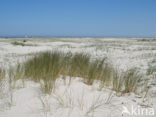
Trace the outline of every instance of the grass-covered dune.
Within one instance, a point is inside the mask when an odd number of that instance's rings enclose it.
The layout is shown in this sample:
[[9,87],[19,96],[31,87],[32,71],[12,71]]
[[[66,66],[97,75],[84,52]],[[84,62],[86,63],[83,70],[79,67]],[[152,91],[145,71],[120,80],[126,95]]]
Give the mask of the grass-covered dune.
[[132,92],[136,92],[141,80],[141,76],[136,68],[134,68],[130,69],[125,72],[120,72],[115,68],[108,62],[107,58],[92,60],[90,55],[86,53],[75,53],[75,54],[68,52],[69,53],[65,53],[58,51],[48,51],[44,52],[36,53],[33,57],[29,58],[26,62],[23,63],[18,65],[16,72],[16,78],[27,78],[32,80],[36,82],[42,82],[41,85],[43,91],[48,94],[52,92],[55,88],[55,82],[58,77],[63,76],[63,78],[66,78],[66,76],[70,76],[70,78],[75,77],[79,77],[83,78],[85,83],[89,85],[92,85],[94,81],[100,81],[101,83],[100,87],[106,86],[110,87],[117,92],[121,92],[122,94]]

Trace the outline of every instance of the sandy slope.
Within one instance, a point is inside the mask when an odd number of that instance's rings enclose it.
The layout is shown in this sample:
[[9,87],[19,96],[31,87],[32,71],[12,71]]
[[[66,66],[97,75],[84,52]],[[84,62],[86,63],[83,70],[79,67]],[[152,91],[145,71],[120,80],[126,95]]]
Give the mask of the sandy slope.
[[[95,82],[93,86],[89,86],[82,82],[81,78],[73,78],[70,84],[67,78],[64,82],[61,77],[57,80],[55,92],[50,95],[44,95],[40,89],[40,84],[35,83],[31,81],[25,81],[24,88],[21,81],[16,81],[16,85],[12,91],[12,95],[10,92],[4,92],[0,97],[0,117],[109,117],[134,116],[134,115],[142,117],[147,115],[151,112],[150,108],[154,109],[154,113],[156,116],[156,86],[152,84],[152,87],[149,92],[147,96],[144,100],[139,96],[132,93],[121,96],[116,96],[116,93],[111,90],[107,87],[104,87],[101,91],[99,88],[99,82]],[[149,43],[147,42],[139,42],[135,40],[122,39],[118,40],[114,39],[101,39],[97,40],[91,39],[65,39],[61,40],[54,41],[50,40],[46,40],[44,43],[43,40],[36,40],[25,42],[30,43],[37,45],[38,46],[15,46],[11,44],[11,40],[0,40],[0,65],[3,67],[8,68],[12,65],[16,65],[17,62],[21,62],[26,60],[27,56],[31,56],[35,52],[58,49],[65,52],[69,51],[76,52],[81,52],[79,51],[87,52],[91,54],[93,59],[102,57],[107,56],[110,60],[113,65],[118,67],[122,70],[132,67],[139,67],[144,75],[148,68],[148,64],[156,57],[156,42]],[[132,115],[126,114],[124,113],[122,116],[122,112],[125,106],[131,113],[132,106],[137,109],[137,112]],[[152,76],[146,76],[149,80],[149,85],[156,81],[150,77]],[[137,113],[144,107],[146,107],[143,115]],[[8,86],[4,82],[4,86]],[[5,89],[4,87],[0,89]]]

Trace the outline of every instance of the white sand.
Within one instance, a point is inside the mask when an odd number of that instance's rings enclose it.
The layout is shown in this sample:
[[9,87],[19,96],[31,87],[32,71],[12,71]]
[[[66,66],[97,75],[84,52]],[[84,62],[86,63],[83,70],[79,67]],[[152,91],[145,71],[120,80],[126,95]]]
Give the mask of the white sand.
[[[21,81],[17,81],[15,87],[12,91],[12,95],[8,92],[4,92],[4,94],[0,95],[0,117],[121,117],[124,106],[131,112],[130,115],[125,113],[122,115],[125,117],[132,117],[136,114],[137,117],[148,117],[145,115],[150,115],[151,110],[149,109],[154,109],[154,113],[153,117],[156,116],[156,85],[152,85],[147,96],[144,100],[139,96],[132,93],[121,96],[116,96],[116,93],[106,87],[99,91],[98,83],[95,82],[93,86],[88,86],[82,82],[81,78],[73,78],[70,85],[67,77],[66,83],[60,78],[57,80],[55,92],[50,95],[45,95],[41,92],[40,88],[40,84],[35,83],[31,81],[25,81],[24,88]],[[32,56],[29,54],[36,52],[48,50],[52,50],[56,49],[61,50],[65,52],[69,51],[76,52],[81,52],[79,51],[87,52],[91,54],[93,59],[97,58],[101,58],[107,56],[110,60],[113,65],[121,69],[121,70],[125,70],[131,67],[137,67],[141,70],[144,75],[148,67],[148,65],[151,61],[156,59],[156,42],[139,42],[134,39],[133,40],[125,39],[101,39],[97,40],[91,39],[79,39],[63,39],[67,41],[57,40],[59,41],[46,40],[44,43],[43,40],[36,40],[25,42],[35,44],[38,46],[15,46],[11,44],[11,40],[0,40],[0,66],[8,68],[12,65],[16,65],[17,62],[25,61],[27,56]],[[145,76],[149,81],[149,85],[156,81],[149,76]],[[131,110],[133,105],[137,112],[132,114]],[[138,113],[142,109],[146,109],[142,115]],[[11,96],[13,101],[10,103]],[[152,65],[156,64],[156,63],[152,63]],[[147,108],[142,108],[145,106]]]

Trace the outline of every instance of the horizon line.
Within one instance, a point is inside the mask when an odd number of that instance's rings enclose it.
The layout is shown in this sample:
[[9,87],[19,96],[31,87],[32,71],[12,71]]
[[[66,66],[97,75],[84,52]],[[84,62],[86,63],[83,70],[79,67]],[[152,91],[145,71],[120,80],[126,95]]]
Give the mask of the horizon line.
[[20,35],[22,36],[18,35],[16,36],[0,36],[0,38],[156,38],[156,36],[26,36]]

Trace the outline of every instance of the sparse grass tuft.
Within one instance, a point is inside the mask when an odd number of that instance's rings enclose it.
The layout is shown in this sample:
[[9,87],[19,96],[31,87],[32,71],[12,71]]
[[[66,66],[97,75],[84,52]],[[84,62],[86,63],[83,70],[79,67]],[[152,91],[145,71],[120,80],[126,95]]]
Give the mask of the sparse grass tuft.
[[89,64],[88,72],[87,77],[86,81],[87,79],[87,84],[92,85],[92,84],[94,81],[95,80],[103,80],[104,82],[104,78],[107,73],[107,71],[105,71],[104,67],[105,59],[99,60],[98,59],[94,61]]
[[107,58],[104,58],[100,63],[98,68],[100,72],[99,80],[103,81],[101,83],[104,85],[109,85],[110,83],[110,81],[112,77],[113,70],[113,66],[109,63],[107,62]]
[[14,45],[17,45],[24,46],[26,45],[22,42],[18,42],[16,41],[11,43]]
[[27,42],[24,38],[23,42]]
[[124,82],[124,89],[123,93],[135,92],[139,84],[141,77],[141,75],[140,75],[138,70],[135,68],[131,68],[131,69],[126,71],[124,74],[123,78]]
[[30,44],[26,43],[25,44],[26,40],[24,40],[21,42],[15,41],[11,43],[12,45],[19,46],[37,46],[34,44]]
[[156,73],[156,66],[149,66],[149,68],[147,70],[147,75],[150,75],[154,73],[155,71]]
[[156,39],[146,38],[142,39],[138,39],[138,41],[147,42],[151,42],[156,41]]
[[48,52],[43,52],[35,55],[34,57],[30,59],[26,62],[24,63],[24,67],[25,77],[29,78],[35,81],[36,82],[40,82],[42,79],[42,88],[45,93],[50,93],[54,87],[56,79],[57,78],[58,78],[64,66],[62,63],[63,63],[64,54],[60,52],[56,51],[51,51],[53,52],[46,51]]
[[136,68],[132,68],[124,72],[120,72],[116,70],[113,72],[113,80],[112,78],[113,90],[115,90],[118,94],[120,91],[123,95],[125,93],[136,92],[139,85],[140,84],[141,76],[139,72]]
[[5,78],[5,72],[1,67],[0,70],[0,81]]
[[123,76],[124,75],[120,72],[116,70],[118,69],[115,69],[113,73],[113,77],[112,82],[113,90],[114,90],[118,93],[122,91],[123,86],[124,82],[123,79],[124,81]]

